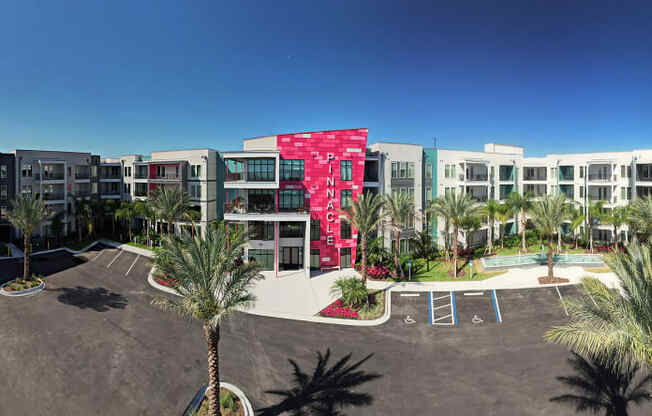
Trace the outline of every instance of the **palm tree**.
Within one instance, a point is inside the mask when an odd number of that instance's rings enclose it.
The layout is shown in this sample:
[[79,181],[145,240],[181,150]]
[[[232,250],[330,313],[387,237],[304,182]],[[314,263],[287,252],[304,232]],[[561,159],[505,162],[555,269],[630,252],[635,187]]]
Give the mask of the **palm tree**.
[[200,220],[201,220],[201,212],[194,210],[190,209],[183,214],[183,218],[186,220],[191,222],[191,236],[195,237],[194,236],[196,231],[196,225],[195,223]]
[[503,203],[498,205],[498,209],[496,215],[496,219],[500,222],[499,231],[501,243],[501,249],[505,248],[504,247],[504,237],[506,224],[509,218],[513,217],[513,214],[509,205]]
[[606,217],[604,206],[605,201],[600,200],[595,202],[589,201],[587,209],[588,216],[587,220],[589,225],[589,240],[590,250],[593,254],[593,230],[594,226],[600,223],[605,221]]
[[369,193],[365,195],[359,195],[356,200],[352,202],[351,206],[341,209],[341,219],[346,222],[352,225],[357,231],[360,241],[362,272],[362,280],[366,284],[367,277],[367,238],[378,226],[382,219],[380,213],[384,202],[382,197]]
[[394,254],[395,272],[398,277],[399,273],[401,278],[404,278],[404,273],[399,263],[399,244],[401,231],[407,227],[408,221],[410,216],[414,215],[414,206],[413,199],[406,193],[399,192],[385,197],[385,213],[387,221],[395,236],[395,247]]
[[112,223],[112,234],[115,235],[115,218],[114,214],[118,207],[118,204],[116,200],[111,199],[108,199],[104,200],[103,212],[104,216],[110,216]]
[[114,214],[115,219],[118,219],[122,221],[127,224],[129,239],[132,242],[132,226],[133,220],[136,216],[136,212],[133,203],[127,201],[121,202],[120,208],[117,209]]
[[165,237],[161,252],[156,255],[155,264],[165,276],[175,276],[171,282],[174,289],[183,299],[156,298],[152,303],[162,308],[175,312],[181,316],[200,320],[203,325],[205,340],[208,346],[209,402],[211,415],[220,415],[219,392],[219,347],[221,322],[235,311],[248,307],[255,299],[250,291],[255,279],[260,279],[259,269],[255,262],[245,263],[241,261],[246,240],[245,236],[239,231],[228,233],[229,240],[227,244],[227,225],[222,222],[206,231],[203,236],[198,233],[194,238],[183,232],[180,238]]
[[618,278],[618,282],[622,292],[609,289],[597,279],[586,277],[582,280],[582,289],[586,296],[565,298],[565,304],[570,316],[570,322],[564,325],[556,326],[547,331],[545,336],[548,341],[565,345],[571,349],[585,356],[599,356],[605,359],[614,353],[618,362],[623,364],[635,362],[645,366],[652,362],[652,296],[652,255],[650,246],[641,245],[636,239],[628,245],[626,253],[616,252],[607,262]]
[[155,221],[155,214],[153,210],[149,201],[136,201],[134,207],[136,214],[142,217],[145,223],[146,237],[147,244],[149,247],[150,239],[150,230],[152,222]]
[[576,375],[557,377],[558,380],[573,389],[576,393],[565,394],[551,398],[551,402],[565,403],[575,407],[576,412],[589,411],[595,414],[602,413],[607,416],[627,416],[630,402],[637,405],[652,400],[652,389],[652,374],[648,374],[634,384],[635,379],[640,368],[637,363],[630,368],[617,368],[612,364],[611,359],[605,363],[601,358],[597,357],[586,359],[573,351],[573,357],[568,359],[569,364],[574,368]]
[[174,222],[179,219],[184,217],[184,214],[189,210],[190,204],[190,197],[186,192],[179,188],[173,188],[164,186],[160,186],[155,190],[153,198],[151,202],[152,208],[156,214],[157,217],[167,222],[167,231],[169,236],[172,232],[174,227]]
[[647,238],[652,234],[652,195],[648,195],[647,197],[635,199],[630,206],[630,219],[632,224],[636,230]]
[[464,216],[461,221],[460,226],[464,233],[465,239],[465,248],[468,249],[470,248],[469,238],[471,232],[476,231],[482,226],[482,220],[475,211],[471,211],[471,212]]
[[526,212],[529,211],[532,206],[532,194],[528,192],[522,195],[516,192],[511,192],[507,198],[506,203],[510,208],[512,212],[516,213],[520,213],[522,245],[522,250],[524,253],[527,252],[526,238],[525,234],[527,222]]
[[567,215],[567,204],[565,195],[560,193],[554,196],[546,195],[540,200],[535,202],[532,206],[530,212],[532,216],[532,221],[542,237],[548,236],[548,250],[547,257],[548,269],[547,282],[553,283],[553,242],[554,236],[560,229]]
[[628,222],[629,210],[627,206],[619,206],[612,209],[610,213],[605,217],[605,221],[610,224],[614,227],[614,251],[618,250],[619,236],[618,230],[620,227]]
[[10,222],[23,233],[24,239],[24,261],[23,280],[30,280],[31,277],[29,271],[30,267],[31,237],[32,233],[40,227],[41,223],[48,218],[48,213],[42,198],[33,198],[23,194],[11,202],[11,209],[7,212],[7,216]]
[[437,197],[433,202],[430,209],[435,215],[445,217],[453,228],[453,271],[454,277],[457,277],[458,236],[460,227],[461,227],[463,218],[470,214],[474,210],[475,202],[469,194],[463,194],[459,196],[455,193],[450,193],[446,195]]
[[498,217],[501,209],[501,205],[498,201],[489,199],[479,210],[479,214],[487,218],[489,227],[488,228],[488,249],[489,253],[493,253],[493,236],[495,221]]
[[437,251],[436,247],[431,234],[427,229],[422,231],[417,231],[413,237],[409,240],[414,248],[416,256],[420,258],[425,258],[427,266],[427,271],[429,271],[429,262],[431,258]]
[[569,228],[571,233],[573,234],[573,238],[575,243],[575,249],[579,248],[578,247],[578,236],[577,229],[584,223],[585,217],[581,209],[578,209],[574,207],[570,206],[568,212],[568,218],[570,222]]

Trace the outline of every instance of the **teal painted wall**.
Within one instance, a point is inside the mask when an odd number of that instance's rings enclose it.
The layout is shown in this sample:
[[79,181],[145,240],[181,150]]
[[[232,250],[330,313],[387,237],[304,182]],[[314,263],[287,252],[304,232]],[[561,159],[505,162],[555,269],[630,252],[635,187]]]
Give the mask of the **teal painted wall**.
[[225,192],[224,190],[225,172],[224,158],[217,152],[216,169],[216,182],[215,180],[216,188],[216,217],[217,221],[223,220],[224,216]]
[[[423,189],[422,191],[423,195],[422,199],[423,203],[423,209],[428,208],[429,203],[426,198],[427,196],[427,188],[431,187],[432,191],[431,196],[431,200],[434,200],[437,196],[437,177],[438,155],[438,150],[435,148],[424,148],[423,153]],[[433,221],[431,229],[432,235],[434,241],[438,241],[438,236],[437,221]],[[429,174],[431,179],[428,179]]]

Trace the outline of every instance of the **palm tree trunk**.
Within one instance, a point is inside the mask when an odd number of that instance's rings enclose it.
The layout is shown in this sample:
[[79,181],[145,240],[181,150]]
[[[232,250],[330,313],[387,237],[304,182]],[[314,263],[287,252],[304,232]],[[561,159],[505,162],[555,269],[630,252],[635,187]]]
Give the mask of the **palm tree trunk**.
[[457,225],[454,225],[453,230],[453,270],[454,276],[456,279],[457,275],[457,265],[458,245],[457,238],[458,230]]
[[24,259],[23,264],[24,262],[23,279],[26,280],[30,280],[29,267],[30,269],[30,234],[28,233],[24,233]]
[[500,232],[501,244],[501,249],[504,249],[504,243],[505,225],[503,224],[501,224]]
[[404,278],[404,274],[399,262],[399,249],[400,231],[395,231],[395,248],[394,257],[396,272],[397,276]]
[[83,241],[82,240],[82,234],[81,225],[81,221],[77,221],[77,225],[78,233],[79,242]]
[[494,223],[492,219],[490,221],[489,233],[488,234],[489,241],[488,243],[489,253],[493,253],[493,233]]
[[150,238],[149,237],[150,229],[150,225],[151,225],[147,219],[145,220],[146,232],[146,238],[147,244],[149,247],[149,242]]
[[525,253],[527,251],[526,244],[526,233],[525,235],[526,227],[526,222],[525,211],[521,209],[521,222],[522,228],[521,232],[522,238],[522,251]]
[[362,265],[362,276],[363,282],[366,287],[367,279],[367,257],[366,248],[367,250],[366,243],[367,245],[366,238],[366,234],[362,234],[361,239],[361,246],[362,254],[361,252],[362,258],[361,257]]
[[592,255],[593,253],[593,239],[592,226],[589,227],[590,241],[590,251]]
[[219,348],[220,330],[219,326],[214,330],[208,325],[204,323],[204,333],[208,348],[208,360],[209,388],[207,393],[209,404],[209,414],[213,416],[221,416],[219,394],[219,380],[220,376],[219,371]]
[[547,255],[548,269],[548,278],[551,282],[553,278],[553,255],[552,251],[553,245],[552,238],[553,240],[553,235],[549,235],[548,238],[548,251]]

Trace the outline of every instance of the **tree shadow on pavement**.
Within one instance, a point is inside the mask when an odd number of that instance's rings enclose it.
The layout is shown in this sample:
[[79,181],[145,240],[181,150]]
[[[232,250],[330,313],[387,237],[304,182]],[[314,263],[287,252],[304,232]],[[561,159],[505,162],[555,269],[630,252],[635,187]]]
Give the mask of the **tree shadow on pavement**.
[[104,288],[88,288],[78,286],[74,288],[65,288],[52,289],[49,291],[59,291],[64,292],[57,297],[58,301],[64,304],[75,306],[81,309],[92,309],[98,312],[105,312],[111,309],[124,309],[128,303],[127,298],[120,294],[109,291]]
[[329,361],[332,355],[329,348],[325,353],[317,352],[317,364],[311,375],[304,372],[293,359],[288,360],[293,369],[293,387],[287,390],[271,390],[266,393],[281,397],[282,401],[275,405],[257,411],[258,416],[274,416],[283,414],[331,416],[344,415],[341,410],[347,407],[360,407],[370,405],[373,401],[373,397],[367,393],[352,391],[363,384],[381,377],[380,374],[366,372],[359,368],[374,355],[372,353],[356,363],[349,363],[352,354],[348,354],[329,367]]

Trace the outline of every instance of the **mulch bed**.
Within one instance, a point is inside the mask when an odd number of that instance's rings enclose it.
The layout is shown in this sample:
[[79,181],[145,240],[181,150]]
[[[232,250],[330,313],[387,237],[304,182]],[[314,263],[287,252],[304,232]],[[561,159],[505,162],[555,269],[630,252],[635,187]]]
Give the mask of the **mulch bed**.
[[546,276],[542,276],[544,277],[539,277],[538,280],[540,284],[552,284],[569,283],[569,279],[557,277],[554,277],[551,279]]

